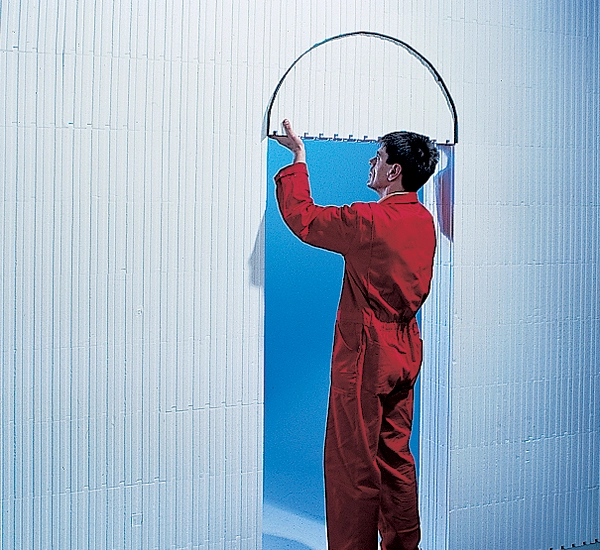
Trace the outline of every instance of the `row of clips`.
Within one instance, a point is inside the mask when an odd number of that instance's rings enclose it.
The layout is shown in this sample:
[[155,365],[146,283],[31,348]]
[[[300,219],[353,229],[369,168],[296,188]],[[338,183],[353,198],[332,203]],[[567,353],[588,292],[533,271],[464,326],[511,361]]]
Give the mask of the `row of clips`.
[[[347,137],[340,137],[339,134],[333,134],[333,137],[327,136],[326,137],[323,133],[319,133],[318,136],[310,136],[306,131],[301,138],[306,141],[313,140],[328,141],[351,142],[376,142],[380,139],[371,139],[365,135],[362,139],[356,138],[351,134]],[[278,135],[278,131],[274,130],[271,135]]]
[[[323,133],[319,133],[318,136],[310,136],[306,131],[301,137],[303,140],[308,141],[312,140],[315,141],[326,141],[349,142],[372,142],[370,143],[378,142],[382,138],[372,139],[365,135],[362,139],[356,138],[351,134],[347,137],[340,137],[339,134],[333,134],[333,137],[327,136],[326,137]],[[274,130],[271,135],[278,135],[278,131]],[[450,139],[446,141],[445,145],[451,145]]]

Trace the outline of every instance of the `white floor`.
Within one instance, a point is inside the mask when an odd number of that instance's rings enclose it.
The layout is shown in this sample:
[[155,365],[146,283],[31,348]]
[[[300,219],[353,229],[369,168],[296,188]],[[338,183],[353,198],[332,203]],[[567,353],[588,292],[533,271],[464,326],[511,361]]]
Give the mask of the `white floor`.
[[263,505],[263,550],[327,550],[326,533],[325,523],[278,507],[269,501],[265,501]]
[[326,541],[325,524],[315,519],[301,516],[287,510],[281,509],[265,500],[263,511],[263,550],[327,550]]
[[[272,503],[265,501],[263,510],[263,550],[327,550],[325,526],[324,522],[319,521],[312,518],[302,516],[290,511],[279,508]],[[588,550],[600,550],[600,543],[579,547]]]

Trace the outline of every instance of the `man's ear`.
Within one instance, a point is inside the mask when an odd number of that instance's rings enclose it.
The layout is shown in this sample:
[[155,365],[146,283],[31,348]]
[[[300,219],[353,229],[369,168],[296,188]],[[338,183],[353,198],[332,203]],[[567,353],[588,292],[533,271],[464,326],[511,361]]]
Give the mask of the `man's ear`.
[[396,163],[392,165],[392,167],[388,172],[388,181],[393,181],[397,179],[401,176],[402,172],[402,168],[400,164]]

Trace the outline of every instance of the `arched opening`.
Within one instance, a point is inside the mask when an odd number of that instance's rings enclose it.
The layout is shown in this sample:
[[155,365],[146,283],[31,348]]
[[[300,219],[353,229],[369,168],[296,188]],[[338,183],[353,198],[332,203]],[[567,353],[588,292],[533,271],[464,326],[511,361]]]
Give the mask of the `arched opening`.
[[[333,327],[343,272],[343,260],[340,256],[310,247],[298,241],[281,220],[274,197],[273,177],[279,168],[291,162],[291,155],[271,139],[268,148],[268,195],[265,219],[266,243],[265,268],[265,456],[264,468],[265,514],[265,548],[280,546],[283,538],[301,548],[324,547],[324,516],[322,459]],[[397,129],[409,129],[443,137],[441,168],[434,178],[434,192],[421,194],[421,198],[437,211],[438,229],[450,246],[452,235],[453,146],[456,140],[458,124],[454,105],[441,78],[432,66],[409,46],[394,39],[373,33],[350,33],[321,42],[300,56],[281,79],[269,103],[264,122],[264,133],[273,133],[282,117],[290,118],[305,140],[313,196],[318,204],[339,204],[376,200],[377,196],[366,187],[368,160],[376,152],[378,136]],[[414,110],[430,101],[439,117],[394,112],[384,124],[386,113],[380,100],[391,80],[405,79],[394,93],[384,95],[397,105],[403,95]],[[418,433],[420,400],[417,388],[415,403],[415,422],[411,447],[418,462],[419,450]],[[363,69],[376,60],[396,68],[390,73],[374,69],[364,80]],[[360,91],[341,102],[330,102],[345,87]],[[353,55],[357,65],[353,75],[348,63]],[[369,109],[371,116],[356,116],[355,112]],[[309,96],[316,90],[323,90],[313,102]],[[371,101],[361,96],[360,89],[372,95]],[[358,59],[356,53],[368,49],[367,53]],[[384,84],[375,91],[378,78]],[[352,110],[348,104],[358,102]]]
[[[263,127],[263,138],[277,131],[282,115],[293,119],[300,134],[319,139],[325,138],[365,140],[395,129],[406,128],[431,136],[441,143],[458,144],[458,116],[455,104],[446,84],[432,62],[407,43],[394,37],[370,31],[357,31],[331,37],[314,45],[297,58],[280,79],[267,106]],[[363,107],[374,101],[379,102],[381,118]],[[414,109],[421,106],[427,106],[427,110]],[[297,124],[301,120],[304,130]]]

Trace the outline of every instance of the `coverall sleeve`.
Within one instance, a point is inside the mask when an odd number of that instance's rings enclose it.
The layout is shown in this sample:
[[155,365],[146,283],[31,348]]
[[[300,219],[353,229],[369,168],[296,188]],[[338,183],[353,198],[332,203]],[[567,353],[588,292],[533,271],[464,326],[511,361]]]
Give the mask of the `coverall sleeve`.
[[293,233],[305,243],[345,255],[349,249],[353,241],[357,237],[362,223],[360,209],[356,205],[339,207],[335,206],[320,206],[315,204],[311,196],[307,166],[303,163],[296,163],[281,169],[275,177],[276,185],[276,196],[281,214],[285,222]]

